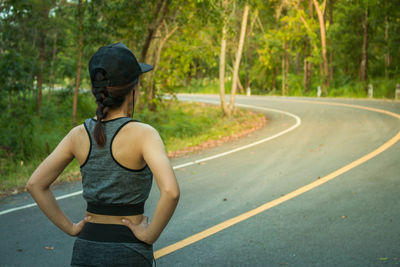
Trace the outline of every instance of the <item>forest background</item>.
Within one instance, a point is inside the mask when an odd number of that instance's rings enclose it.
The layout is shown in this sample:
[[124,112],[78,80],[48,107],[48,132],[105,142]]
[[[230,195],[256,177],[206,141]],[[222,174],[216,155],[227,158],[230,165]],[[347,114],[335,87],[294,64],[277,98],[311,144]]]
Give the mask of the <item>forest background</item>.
[[[162,136],[174,135],[175,140],[185,136],[191,136],[203,129],[209,129],[220,115],[234,116],[234,94],[261,94],[295,96],[368,97],[368,88],[373,88],[373,98],[394,98],[396,85],[400,82],[400,0],[168,0],[114,0],[1,0],[0,5],[0,177],[0,186],[11,185],[3,178],[12,174],[25,177],[31,173],[33,167],[51,151],[71,127],[94,113],[95,104],[91,96],[87,65],[90,57],[100,46],[120,41],[126,44],[140,60],[153,65],[155,69],[140,80],[141,94],[136,110],[139,118],[160,126]],[[184,93],[215,93],[221,95],[221,112],[205,112],[205,116],[196,120],[187,120],[188,115],[201,113],[193,107],[172,104],[163,96]],[[224,102],[224,93],[231,94],[230,104]],[[232,126],[223,121],[225,131]]]

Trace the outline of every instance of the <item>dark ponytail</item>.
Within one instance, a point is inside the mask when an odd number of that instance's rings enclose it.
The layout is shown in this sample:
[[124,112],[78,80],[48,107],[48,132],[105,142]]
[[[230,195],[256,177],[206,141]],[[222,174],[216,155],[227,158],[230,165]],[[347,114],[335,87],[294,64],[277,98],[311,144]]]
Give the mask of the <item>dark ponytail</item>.
[[94,138],[97,144],[101,147],[105,146],[106,138],[104,132],[103,126],[101,122],[107,116],[109,108],[105,106],[104,101],[107,97],[108,93],[105,87],[101,87],[94,90],[94,94],[96,99],[97,107],[96,111],[97,121],[93,132]]
[[[106,137],[104,133],[104,127],[101,121],[106,118],[109,110],[113,108],[120,107],[124,101],[126,96],[134,87],[138,80],[135,81],[127,85],[120,86],[106,87],[92,87],[92,93],[96,99],[97,107],[96,111],[97,121],[94,130],[93,135],[96,142],[98,146],[103,147],[106,142]],[[95,75],[95,81],[101,81],[106,79],[106,74],[104,70],[98,69]]]

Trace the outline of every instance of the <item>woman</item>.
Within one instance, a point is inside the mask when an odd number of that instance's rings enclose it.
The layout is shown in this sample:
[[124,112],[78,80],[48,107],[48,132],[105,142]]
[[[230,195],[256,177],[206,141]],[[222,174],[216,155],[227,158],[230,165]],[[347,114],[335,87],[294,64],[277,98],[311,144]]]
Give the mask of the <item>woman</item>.
[[[157,131],[149,125],[131,120],[139,75],[152,69],[152,66],[138,62],[132,52],[123,43],[118,43],[102,47],[94,54],[89,63],[89,70],[92,83],[92,90],[98,106],[95,118],[86,119],[84,123],[72,129],[49,156],[44,160],[31,176],[26,187],[41,209],[52,222],[67,234],[78,237],[75,242],[70,266],[151,266],[153,257],[152,245],[157,239],[173,214],[179,198],[179,186],[165,151],[163,143]],[[71,222],[58,205],[49,188],[59,175],[75,157],[81,165],[83,196],[88,203],[86,217],[78,223]],[[161,195],[150,223],[147,217],[143,216],[144,205],[151,188],[153,173]]]

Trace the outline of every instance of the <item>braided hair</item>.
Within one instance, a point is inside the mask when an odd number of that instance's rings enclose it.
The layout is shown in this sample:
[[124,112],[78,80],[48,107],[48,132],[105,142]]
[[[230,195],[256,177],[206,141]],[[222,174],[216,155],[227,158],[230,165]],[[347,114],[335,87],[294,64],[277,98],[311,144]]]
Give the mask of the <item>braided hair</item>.
[[[136,85],[138,81],[136,78],[136,80],[127,85],[108,87],[96,87],[92,86],[92,92],[96,100],[97,106],[96,112],[97,120],[93,133],[94,138],[97,144],[101,147],[105,146],[106,141],[106,137],[104,133],[104,128],[102,122],[103,119],[106,118],[110,109],[116,108],[121,106],[125,99],[125,97],[130,91],[134,89],[134,85]],[[101,81],[106,79],[107,73],[102,69],[97,69],[94,77],[94,81]]]

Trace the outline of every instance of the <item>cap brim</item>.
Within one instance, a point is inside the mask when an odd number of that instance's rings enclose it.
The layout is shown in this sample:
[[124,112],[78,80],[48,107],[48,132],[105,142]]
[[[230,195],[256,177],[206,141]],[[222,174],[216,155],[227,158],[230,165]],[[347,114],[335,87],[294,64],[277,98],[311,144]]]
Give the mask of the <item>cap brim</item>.
[[140,67],[142,71],[142,73],[145,73],[151,70],[153,70],[153,66],[145,63],[139,63]]

